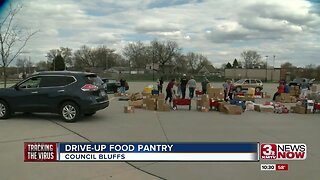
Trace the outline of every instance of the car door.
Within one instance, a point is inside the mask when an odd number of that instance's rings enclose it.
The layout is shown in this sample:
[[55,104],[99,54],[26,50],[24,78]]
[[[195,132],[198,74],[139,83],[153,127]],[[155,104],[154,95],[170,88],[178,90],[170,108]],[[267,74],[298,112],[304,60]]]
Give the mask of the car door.
[[250,82],[250,88],[254,88],[257,87],[257,81],[255,79],[251,79]]
[[243,88],[246,89],[250,87],[250,80],[248,79],[246,79],[243,84]]
[[13,96],[11,101],[12,101],[15,107],[15,111],[22,112],[41,112],[45,98],[45,93],[39,86],[42,79],[42,77],[40,76],[33,76],[22,82],[15,87],[15,91],[14,96]]
[[[42,106],[45,111],[48,112],[55,112],[57,107],[58,107],[58,103],[60,103],[62,99],[65,99],[68,94],[66,86],[76,81],[74,77],[70,76],[58,75],[46,75],[42,77],[42,80],[40,84],[40,88],[44,95],[43,100]],[[72,98],[74,97],[69,97]]]

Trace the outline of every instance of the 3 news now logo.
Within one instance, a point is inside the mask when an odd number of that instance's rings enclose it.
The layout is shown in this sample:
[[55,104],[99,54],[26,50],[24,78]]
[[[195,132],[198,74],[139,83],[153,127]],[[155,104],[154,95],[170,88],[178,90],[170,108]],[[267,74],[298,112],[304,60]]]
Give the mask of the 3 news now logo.
[[305,160],[307,156],[307,148],[306,144],[280,144],[272,143],[268,144],[264,143],[260,145],[260,159],[265,160]]

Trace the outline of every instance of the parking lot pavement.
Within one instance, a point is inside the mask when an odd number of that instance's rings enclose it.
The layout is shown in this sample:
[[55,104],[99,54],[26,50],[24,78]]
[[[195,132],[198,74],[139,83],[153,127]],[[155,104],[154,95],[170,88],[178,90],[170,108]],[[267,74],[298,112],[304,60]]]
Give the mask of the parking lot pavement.
[[[196,112],[194,105],[191,111],[182,106],[178,111],[164,112],[149,111],[137,109],[135,113],[129,114],[123,113],[123,107],[128,102],[120,101],[112,96],[110,107],[89,118],[85,118],[76,123],[66,123],[60,120],[57,115],[26,115],[22,114],[14,116],[12,119],[0,121],[0,179],[102,179],[160,179],[194,179],[312,179],[318,179],[320,172],[318,164],[320,157],[319,149],[320,145],[319,140],[320,134],[319,127],[320,123],[319,118],[320,114],[301,115],[297,114],[281,114],[250,112],[246,112],[241,115],[227,115],[212,111],[206,113]],[[269,161],[252,163],[193,162],[159,162],[105,163],[23,163],[23,143],[27,141],[55,141],[59,142],[84,141],[119,142],[262,142],[305,143],[308,147],[308,156],[306,161]],[[260,163],[289,163],[289,172],[261,172]],[[139,92],[147,83],[130,83],[130,92]],[[273,90],[277,85],[268,85],[267,89]]]

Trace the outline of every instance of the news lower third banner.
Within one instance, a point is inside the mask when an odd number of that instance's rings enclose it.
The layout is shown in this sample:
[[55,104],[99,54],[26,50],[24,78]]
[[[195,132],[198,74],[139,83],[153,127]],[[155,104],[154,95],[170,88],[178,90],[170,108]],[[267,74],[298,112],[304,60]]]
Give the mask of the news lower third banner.
[[243,143],[74,143],[60,142],[62,143],[54,142],[26,142],[24,145],[24,161],[30,162],[65,161],[76,161],[80,162],[93,161],[106,161],[104,162],[113,161],[259,161],[259,143],[255,142]]

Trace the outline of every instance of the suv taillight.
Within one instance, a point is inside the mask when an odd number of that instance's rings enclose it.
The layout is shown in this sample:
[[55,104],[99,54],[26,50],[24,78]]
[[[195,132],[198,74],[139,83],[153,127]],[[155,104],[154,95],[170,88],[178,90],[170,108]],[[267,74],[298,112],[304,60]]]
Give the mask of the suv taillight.
[[94,85],[90,84],[86,84],[80,89],[83,91],[97,91],[98,89],[98,87]]

